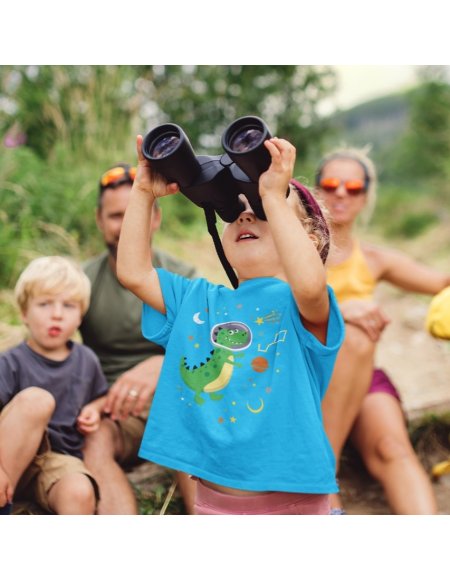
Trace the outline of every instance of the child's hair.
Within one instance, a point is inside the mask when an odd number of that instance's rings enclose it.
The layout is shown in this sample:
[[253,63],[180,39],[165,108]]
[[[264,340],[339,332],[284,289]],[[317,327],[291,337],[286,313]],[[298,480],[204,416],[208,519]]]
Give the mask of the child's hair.
[[359,163],[364,171],[366,192],[367,192],[367,203],[361,215],[365,225],[369,222],[375,206],[377,194],[377,172],[374,164],[368,156],[369,146],[360,149],[343,146],[331,151],[323,157],[318,166],[315,177],[316,189],[319,185],[324,167],[332,160],[341,159],[350,159]]
[[70,291],[72,299],[80,303],[82,315],[85,314],[89,306],[91,288],[90,281],[79,265],[70,259],[59,256],[48,256],[38,258],[32,261],[24,270],[21,274],[16,284],[14,293],[16,301],[22,313],[26,312],[29,300],[40,293],[49,294],[56,294],[66,291]]
[[319,202],[303,184],[294,179],[289,182],[295,189],[298,195],[300,202],[306,213],[306,217],[302,219],[303,226],[314,242],[319,253],[323,263],[325,264],[328,254],[330,246],[330,234],[325,215],[326,211]]

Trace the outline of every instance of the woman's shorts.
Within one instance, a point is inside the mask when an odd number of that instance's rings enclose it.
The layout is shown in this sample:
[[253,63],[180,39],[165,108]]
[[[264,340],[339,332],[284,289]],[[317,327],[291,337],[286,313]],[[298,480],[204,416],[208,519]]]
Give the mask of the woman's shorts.
[[385,393],[391,395],[401,402],[401,398],[399,393],[395,387],[386,373],[381,369],[374,369],[374,371],[371,384],[369,389],[368,394],[379,393]]

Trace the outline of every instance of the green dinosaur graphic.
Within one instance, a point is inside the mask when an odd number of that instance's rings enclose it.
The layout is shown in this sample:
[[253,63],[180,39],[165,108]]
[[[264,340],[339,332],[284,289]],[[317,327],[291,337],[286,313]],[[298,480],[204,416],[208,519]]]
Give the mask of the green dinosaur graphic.
[[235,358],[241,357],[245,354],[233,354],[231,350],[240,350],[248,346],[250,331],[242,329],[243,324],[240,324],[241,328],[226,328],[219,326],[217,334],[215,338],[215,343],[220,345],[211,351],[211,355],[205,362],[201,363],[199,367],[195,366],[191,369],[188,367],[186,357],[182,357],[180,364],[180,371],[182,378],[186,385],[196,393],[194,400],[197,404],[201,404],[205,403],[205,399],[200,396],[201,392],[208,393],[211,399],[216,400],[222,399],[223,394],[214,393],[225,388],[228,384],[231,378],[235,366],[242,367],[240,363],[235,362]]

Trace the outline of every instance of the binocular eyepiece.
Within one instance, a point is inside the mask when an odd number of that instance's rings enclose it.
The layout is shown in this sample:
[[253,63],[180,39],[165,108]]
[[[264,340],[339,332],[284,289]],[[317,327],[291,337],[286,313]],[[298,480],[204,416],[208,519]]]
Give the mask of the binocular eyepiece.
[[160,174],[169,182],[177,182],[182,193],[199,207],[213,209],[225,222],[234,222],[245,208],[238,194],[245,194],[256,216],[266,220],[258,190],[258,181],[261,174],[269,168],[271,161],[270,155],[263,142],[271,137],[269,130],[262,119],[252,116],[247,116],[238,119],[229,125],[222,136],[222,147],[226,153],[215,156],[196,156],[187,136],[180,126],[170,123],[161,125],[152,130],[145,136],[142,146],[142,152],[145,158],[151,162],[152,169]]

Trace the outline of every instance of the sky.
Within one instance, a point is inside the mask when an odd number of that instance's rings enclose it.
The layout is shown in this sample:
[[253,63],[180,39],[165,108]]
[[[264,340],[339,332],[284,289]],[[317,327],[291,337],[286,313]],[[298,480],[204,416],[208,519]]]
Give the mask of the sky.
[[338,86],[335,96],[322,104],[321,113],[331,113],[335,108],[347,109],[362,102],[411,87],[416,83],[416,66],[412,65],[333,65],[337,73],[338,79]]

